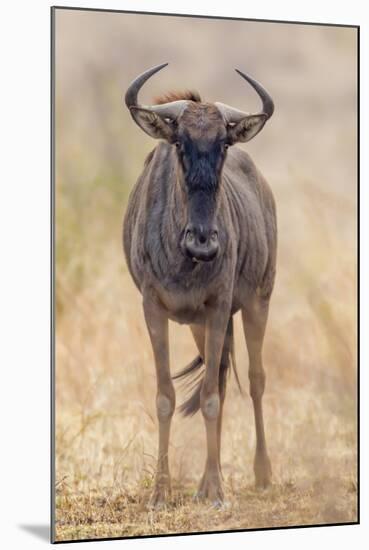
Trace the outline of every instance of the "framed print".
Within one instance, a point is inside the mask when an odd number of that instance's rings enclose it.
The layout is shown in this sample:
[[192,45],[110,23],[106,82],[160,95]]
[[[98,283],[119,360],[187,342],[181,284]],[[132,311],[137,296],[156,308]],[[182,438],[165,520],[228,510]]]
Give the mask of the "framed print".
[[52,231],[53,241],[52,434],[52,519],[53,543],[358,523],[358,152],[358,92],[359,26],[275,21],[55,7],[51,11],[52,51]]

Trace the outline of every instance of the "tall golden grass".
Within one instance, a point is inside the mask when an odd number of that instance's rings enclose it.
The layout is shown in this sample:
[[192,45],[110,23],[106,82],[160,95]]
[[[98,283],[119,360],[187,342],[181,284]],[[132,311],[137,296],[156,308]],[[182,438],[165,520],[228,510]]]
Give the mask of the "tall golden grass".
[[[356,37],[353,29],[275,25],[268,23],[174,19],[160,17],[94,13],[58,12],[56,22],[56,407],[56,540],[348,522],[357,519],[357,390],[356,155]],[[232,378],[229,384],[224,414],[222,461],[228,507],[216,512],[205,504],[194,504],[191,497],[203,470],[205,458],[205,436],[201,415],[188,420],[175,415],[169,452],[174,494],[166,511],[148,513],[146,506],[156,468],[157,430],[154,398],[156,385],[152,354],[141,308],[141,297],[131,281],[124,261],[121,242],[122,221],[128,196],[148,151],[154,144],[135,127],[122,107],[122,95],[131,78],[149,66],[171,57],[172,65],[152,85],[152,94],[171,86],[197,87],[203,95],[248,109],[256,100],[232,74],[233,65],[251,72],[269,88],[276,101],[276,115],[248,150],[273,188],[277,203],[279,226],[278,272],[264,347],[267,385],[264,401],[267,440],[273,467],[273,486],[261,493],[253,489],[254,423],[250,399],[241,397]],[[187,327],[170,324],[172,372],[192,360],[196,352]],[[237,362],[242,383],[247,388],[247,354],[238,315],[235,326]],[[222,35],[232,37],[232,43],[220,41]],[[192,41],[185,40],[191,30]],[[179,388],[177,402],[183,397]]]

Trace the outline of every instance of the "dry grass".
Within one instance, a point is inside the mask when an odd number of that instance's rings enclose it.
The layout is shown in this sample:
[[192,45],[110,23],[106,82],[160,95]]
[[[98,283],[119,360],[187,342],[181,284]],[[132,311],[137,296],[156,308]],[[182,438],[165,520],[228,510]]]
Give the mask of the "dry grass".
[[[146,484],[134,493],[125,493],[121,490],[115,494],[108,491],[102,497],[100,493],[72,497],[65,495],[57,498],[58,507],[63,508],[64,517],[58,526],[58,540],[71,540],[91,538],[124,537],[147,535],[209,532],[301,525],[314,525],[355,521],[355,497],[356,487],[350,484],[334,487],[334,496],[324,497],[317,510],[316,500],[321,500],[322,488],[329,491],[332,496],[332,488],[325,479],[322,487],[318,480],[313,487],[300,488],[291,483],[283,486],[274,486],[261,494],[248,485],[239,486],[237,493],[233,492],[223,509],[215,510],[209,505],[196,503],[183,487],[174,486],[172,498],[166,510],[158,512],[148,511],[146,506],[150,491]],[[226,484],[228,492],[234,490],[231,484]],[[331,484],[337,484],[332,479]]]
[[[269,61],[271,83],[276,91],[280,116],[249,149],[270,182],[276,195],[279,223],[279,251],[277,279],[264,348],[267,384],[264,402],[267,439],[273,467],[273,485],[268,491],[254,491],[252,467],[255,439],[251,400],[240,396],[234,381],[230,380],[224,414],[222,460],[227,506],[221,511],[191,501],[205,462],[205,436],[201,414],[190,420],[174,416],[170,449],[173,494],[167,510],[153,513],[145,509],[156,469],[157,427],[154,404],[155,382],[152,354],[141,309],[141,299],[126,270],[121,245],[121,225],[128,192],[139,171],[146,148],[153,147],[122,113],[122,127],[116,120],[121,108],[112,90],[121,91],[121,86],[106,77],[121,70],[114,48],[119,35],[131,37],[121,18],[119,24],[99,25],[95,22],[68,24],[67,44],[58,41],[59,93],[57,99],[56,282],[56,540],[255,528],[263,527],[354,522],[357,518],[356,298],[355,92],[350,72],[354,59],[353,40],[342,30],[329,31],[329,40],[324,29],[312,29],[312,39],[305,28],[289,27],[294,37],[294,53],[289,49],[288,36],[275,28],[275,73]],[[196,352],[188,328],[170,324],[172,372],[191,360]],[[235,318],[236,355],[242,383],[247,389],[247,357],[239,315]],[[316,69],[322,78],[325,69],[315,54],[323,49],[331,67],[340,68],[321,84],[333,94],[329,106],[324,91],[315,90]],[[101,55],[95,66],[85,37],[92,27]],[[248,26],[254,40],[272,36],[270,27]],[[250,52],[250,64],[265,66],[268,53]],[[282,68],[289,91],[280,84],[279,72]],[[301,65],[306,79],[292,78]],[[305,94],[304,109],[299,111],[297,99]],[[293,125],[294,133],[285,132],[286,119]],[[84,70],[73,72],[75,59]],[[138,57],[137,67],[151,65]],[[76,49],[73,56],[67,55],[71,44]],[[233,33],[241,45],[244,35]],[[134,140],[122,144],[127,134]],[[92,76],[88,82],[81,81],[87,74]],[[183,396],[179,390],[178,404]]]
[[[201,416],[190,419],[174,418],[170,451],[170,458],[174,488],[173,500],[166,513],[148,513],[145,507],[154,477],[157,431],[154,403],[155,381],[151,350],[140,306],[140,297],[124,268],[118,242],[112,239],[100,257],[101,268],[78,295],[69,295],[61,274],[57,275],[59,299],[65,304],[63,314],[58,316],[56,349],[57,403],[56,413],[57,539],[67,539],[249,528],[272,526],[349,522],[356,520],[356,462],[355,311],[347,297],[354,292],[354,272],[336,273],[334,289],[328,285],[329,278],[313,285],[303,267],[280,269],[280,279],[293,279],[295,285],[306,289],[304,293],[290,288],[290,294],[278,283],[271,313],[264,354],[268,377],[265,405],[266,427],[274,474],[274,486],[267,492],[254,492],[252,466],[255,439],[251,401],[239,395],[233,379],[230,384],[225,409],[222,458],[226,492],[230,508],[216,513],[205,505],[193,505],[191,498],[204,466],[205,440]],[[172,363],[174,371],[195,356],[195,348],[187,328],[171,325]],[[236,341],[237,359],[243,383],[247,388],[247,362],[240,321],[236,316]]]

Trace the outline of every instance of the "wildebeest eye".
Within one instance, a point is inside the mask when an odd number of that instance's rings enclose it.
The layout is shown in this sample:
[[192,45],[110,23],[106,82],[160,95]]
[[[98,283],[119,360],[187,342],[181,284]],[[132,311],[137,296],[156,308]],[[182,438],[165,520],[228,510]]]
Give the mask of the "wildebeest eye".
[[176,148],[179,149],[181,145],[179,141],[176,141],[175,144]]
[[225,150],[229,148],[229,144],[228,143],[224,143],[224,148]]

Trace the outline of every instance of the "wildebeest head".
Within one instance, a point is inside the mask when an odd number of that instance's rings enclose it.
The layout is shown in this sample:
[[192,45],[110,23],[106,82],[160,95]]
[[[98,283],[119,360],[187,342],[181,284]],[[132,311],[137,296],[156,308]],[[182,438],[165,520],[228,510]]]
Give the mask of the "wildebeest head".
[[138,93],[143,84],[154,74],[168,64],[162,64],[146,71],[132,82],[127,91],[125,101],[135,122],[150,136],[157,139],[164,139],[176,148],[178,179],[185,194],[188,215],[182,245],[187,255],[195,260],[209,261],[215,258],[219,250],[218,229],[216,223],[217,199],[223,165],[228,147],[236,143],[249,141],[261,130],[274,111],[273,101],[264,88],[255,80],[240,71],[236,70],[254,88],[261,98],[263,106],[260,113],[250,114],[221,103],[203,103],[197,94],[187,94],[190,99],[177,99],[155,105],[145,106],[137,104]]

